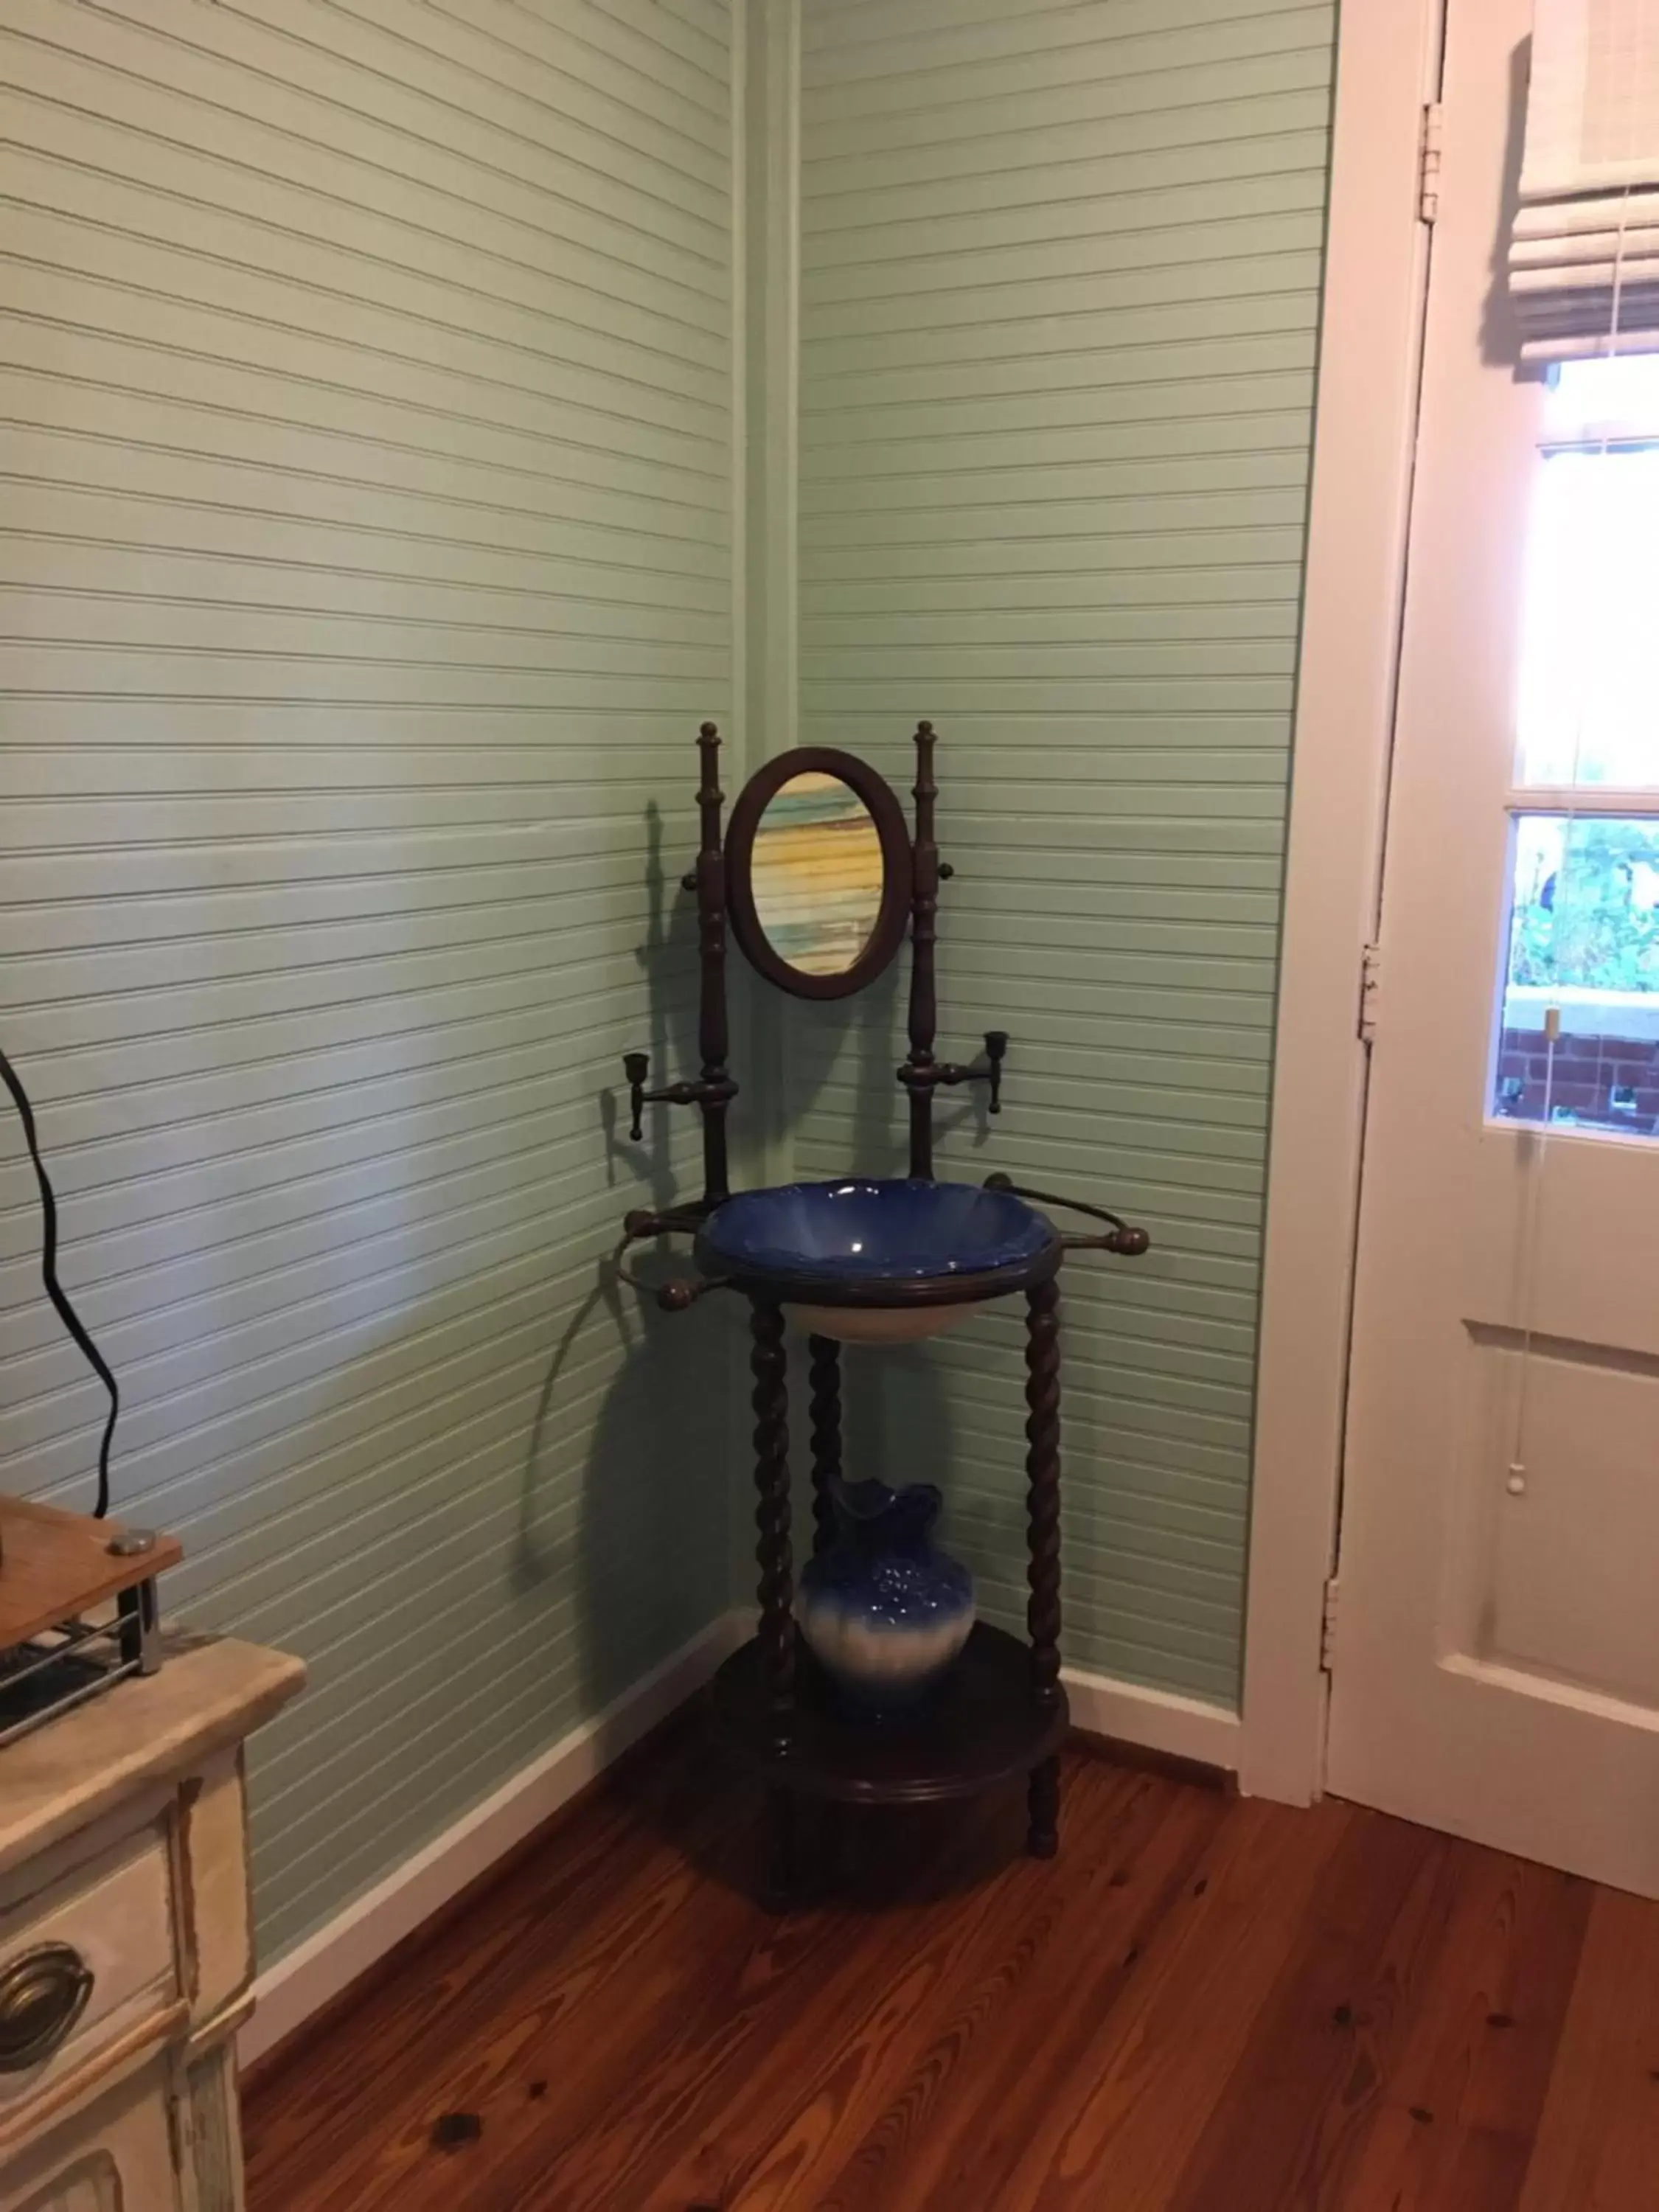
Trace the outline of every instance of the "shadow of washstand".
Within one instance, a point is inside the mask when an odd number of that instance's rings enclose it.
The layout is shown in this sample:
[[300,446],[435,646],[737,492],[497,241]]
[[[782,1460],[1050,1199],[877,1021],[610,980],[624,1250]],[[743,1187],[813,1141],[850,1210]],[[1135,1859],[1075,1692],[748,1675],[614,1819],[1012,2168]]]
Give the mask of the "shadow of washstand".
[[[577,1620],[582,1712],[591,1717],[748,1592],[732,1589],[730,1505],[750,1459],[747,1309],[729,1297],[710,1297],[686,1314],[665,1317],[621,1277],[606,1255],[554,1346],[526,1452],[517,1568],[528,1583],[568,1577]],[[758,1104],[803,1139],[805,1172],[903,1173],[907,1112],[894,1075],[902,1045],[899,965],[857,1000],[788,1011],[781,1099],[738,1098],[733,1135]],[[965,1823],[961,1808],[809,1810],[806,1858],[825,1894],[851,1911],[896,1908],[972,1886],[1023,1848],[1023,1812],[1017,1790]],[[951,1425],[936,1351],[926,1346],[845,1354],[844,1463],[849,1476],[949,1483]],[[747,1892],[759,1886],[759,1788],[707,1735],[701,1715],[683,1723],[701,1742],[682,1787],[652,1781],[649,1763],[624,1771],[641,1777],[640,1810],[702,1869]],[[650,1050],[653,1085],[696,1067],[696,918],[691,896],[667,897],[659,811],[647,809],[647,923],[639,957],[647,985],[647,1037],[618,1042]],[[696,1117],[655,1107],[640,1146],[625,1137],[626,1092],[613,1082],[595,1100],[608,1188],[619,1190],[617,1216],[641,1201],[659,1210],[699,1183]],[[615,1345],[574,1516],[543,1494],[543,1470],[556,1465],[560,1429],[586,1419],[596,1329]],[[797,1562],[811,1542],[805,1344],[792,1329],[790,1386]],[[648,1282],[685,1271],[684,1259],[634,1248],[629,1265]],[[976,1142],[987,1134],[981,1095],[974,1093],[940,1127],[976,1121]],[[836,1104],[830,1079],[839,1070],[850,1079],[851,1114]]]
[[[724,1358],[721,1322],[705,1310],[669,1318],[620,1278],[613,1255],[624,1212],[642,1203],[661,1209],[675,1198],[675,1160],[694,1185],[699,1159],[693,1117],[682,1114],[671,1152],[667,1108],[653,1108],[641,1145],[628,1140],[622,1052],[642,1047],[653,1053],[653,1082],[682,1071],[696,1047],[696,916],[690,899],[668,896],[659,808],[646,809],[645,931],[637,951],[647,988],[642,1020],[631,993],[614,1026],[615,1073],[595,1067],[595,1158],[609,1200],[594,1211],[587,1253],[562,1280],[580,1293],[553,1346],[526,1447],[513,1571],[518,1588],[547,1595],[574,1619],[574,1704],[580,1717],[592,1718],[720,1613],[727,1603],[726,1429],[719,1378]],[[648,1278],[683,1270],[686,1262],[637,1250],[629,1265]]]

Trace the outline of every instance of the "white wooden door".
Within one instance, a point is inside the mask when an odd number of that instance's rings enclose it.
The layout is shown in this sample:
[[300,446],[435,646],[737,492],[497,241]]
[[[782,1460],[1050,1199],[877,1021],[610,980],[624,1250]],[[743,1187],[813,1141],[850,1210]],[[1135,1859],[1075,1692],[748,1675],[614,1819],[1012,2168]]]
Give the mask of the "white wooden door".
[[1516,369],[1500,276],[1525,92],[1531,0],[1449,0],[1439,218],[1434,232],[1358,1255],[1346,1472],[1334,1636],[1328,1784],[1336,1793],[1634,1890],[1659,1895],[1659,1130],[1654,1123],[1659,961],[1659,458],[1634,437],[1564,452],[1593,417],[1659,430],[1659,367],[1606,362],[1549,379]]

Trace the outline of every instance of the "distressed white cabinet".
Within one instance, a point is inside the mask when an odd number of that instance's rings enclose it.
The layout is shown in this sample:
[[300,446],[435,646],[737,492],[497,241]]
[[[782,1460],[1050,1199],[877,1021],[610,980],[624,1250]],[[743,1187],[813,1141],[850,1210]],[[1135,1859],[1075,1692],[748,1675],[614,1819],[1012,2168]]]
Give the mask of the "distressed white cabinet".
[[173,1637],[159,1674],[131,1682],[0,1752],[0,2212],[239,2212],[243,2202],[234,2055],[234,2033],[250,2013],[253,1965],[242,1766],[243,1739],[301,1686],[299,1662],[231,1640]]
[[[170,2091],[166,2062],[154,2062],[116,2086],[61,2129],[54,2129],[37,2145],[20,2154],[3,2200],[9,2212],[180,2212],[190,2203],[173,2152],[169,2107]],[[219,2198],[227,2209],[241,2202],[239,2191]]]

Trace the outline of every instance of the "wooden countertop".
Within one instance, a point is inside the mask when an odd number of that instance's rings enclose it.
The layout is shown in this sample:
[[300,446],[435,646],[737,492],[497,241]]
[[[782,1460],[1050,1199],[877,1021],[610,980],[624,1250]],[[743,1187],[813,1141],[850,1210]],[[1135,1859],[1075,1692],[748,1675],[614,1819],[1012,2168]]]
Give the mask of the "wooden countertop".
[[158,1534],[147,1553],[121,1558],[111,1554],[111,1539],[126,1533],[124,1524],[74,1514],[8,1495],[0,1500],[0,1650],[8,1650],[76,1614],[88,1613],[112,1597],[179,1563],[184,1552],[177,1538]]
[[0,1751],[0,1875],[100,1817],[144,1787],[242,1737],[274,1715],[305,1684],[306,1668],[299,1659],[243,1642],[164,1629],[164,1663],[154,1677],[133,1678]]

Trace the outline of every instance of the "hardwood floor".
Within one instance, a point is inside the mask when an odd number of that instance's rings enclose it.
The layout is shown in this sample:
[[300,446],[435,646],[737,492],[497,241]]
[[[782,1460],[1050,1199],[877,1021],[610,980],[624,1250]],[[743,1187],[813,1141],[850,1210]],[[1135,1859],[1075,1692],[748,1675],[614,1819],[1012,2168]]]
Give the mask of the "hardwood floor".
[[1046,1864],[1019,1855],[1024,1808],[1014,1798],[928,1814],[844,1816],[817,1838],[822,1896],[780,1919],[751,1900],[759,1873],[756,1805],[689,1722],[575,1808],[544,1845],[248,2096],[249,2212],[1652,2212],[1659,2204],[1659,1907],[1373,1814],[1334,1803],[1303,1814],[1068,1753],[1062,1854]]

